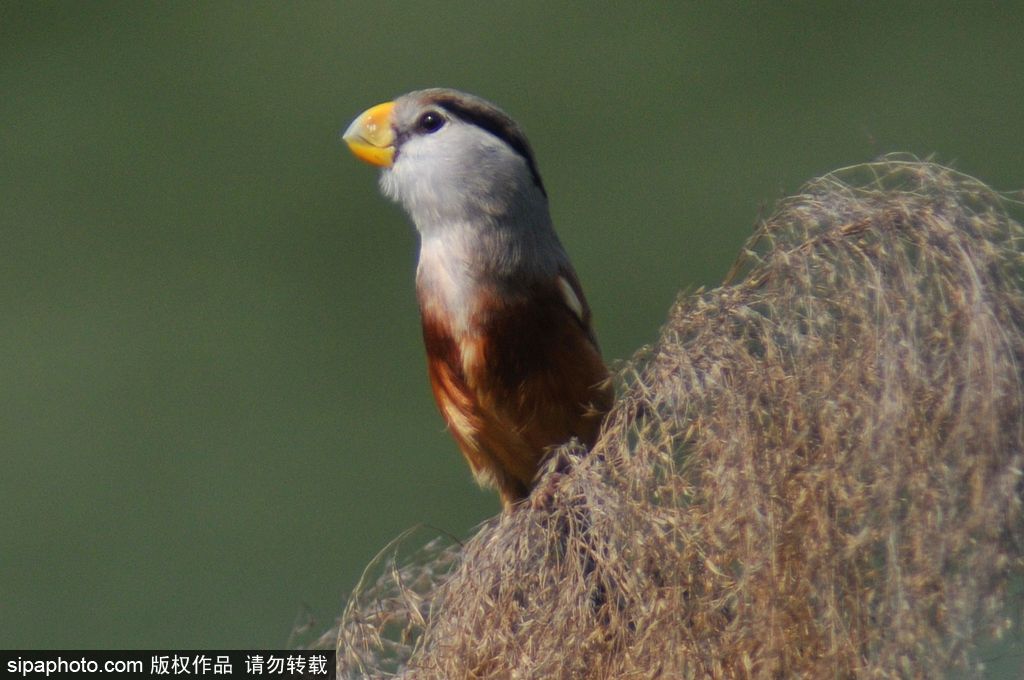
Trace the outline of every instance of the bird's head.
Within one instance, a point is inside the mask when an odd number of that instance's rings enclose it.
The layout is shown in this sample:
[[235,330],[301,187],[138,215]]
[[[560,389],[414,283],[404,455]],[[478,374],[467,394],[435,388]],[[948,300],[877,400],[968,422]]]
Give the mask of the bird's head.
[[546,194],[530,147],[520,127],[504,112],[480,98],[451,89],[428,89],[405,94],[392,101],[372,107],[356,118],[344,133],[344,140],[359,159],[383,168],[380,183],[382,192],[405,208],[419,231],[426,237],[435,231],[465,224],[547,225],[549,221]]

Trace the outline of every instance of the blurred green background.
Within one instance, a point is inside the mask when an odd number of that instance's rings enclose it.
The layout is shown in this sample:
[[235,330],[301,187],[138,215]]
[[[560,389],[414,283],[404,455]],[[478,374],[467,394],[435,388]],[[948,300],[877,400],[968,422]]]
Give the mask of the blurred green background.
[[413,290],[416,239],[403,214],[377,194],[375,172],[348,155],[338,134],[362,109],[413,88],[447,84],[499,102],[524,125],[536,151],[559,230],[587,290],[606,357],[622,360],[653,339],[678,290],[719,283],[759,215],[810,177],[891,151],[931,154],[1004,190],[1024,187],[1024,8],[1019,4],[800,3],[791,5],[470,3],[3,3],[0,7],[0,484],[0,647],[281,647],[305,606],[327,626],[366,564],[387,541],[420,521],[461,537],[499,508],[495,495],[477,490],[435,410],[428,388]]

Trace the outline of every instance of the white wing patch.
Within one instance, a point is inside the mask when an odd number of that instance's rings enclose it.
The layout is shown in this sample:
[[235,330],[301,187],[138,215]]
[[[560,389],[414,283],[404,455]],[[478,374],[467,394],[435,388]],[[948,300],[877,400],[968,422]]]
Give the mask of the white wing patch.
[[577,317],[581,323],[585,323],[583,306],[579,298],[568,281],[561,275],[557,277],[557,283],[565,303],[569,308]]

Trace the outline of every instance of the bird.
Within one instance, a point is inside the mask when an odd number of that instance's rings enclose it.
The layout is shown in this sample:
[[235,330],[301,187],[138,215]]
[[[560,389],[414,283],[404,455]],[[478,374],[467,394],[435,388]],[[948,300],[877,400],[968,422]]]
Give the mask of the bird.
[[548,198],[533,151],[521,127],[506,113],[485,99],[453,89],[436,88],[414,91],[372,107],[355,118],[342,137],[355,157],[380,168],[380,192],[404,208],[420,237],[415,280],[429,379],[436,404],[480,486],[496,488],[505,510],[528,498],[550,450],[575,438],[590,450],[613,400],[613,387],[593,328],[591,311],[572,263],[553,227]]

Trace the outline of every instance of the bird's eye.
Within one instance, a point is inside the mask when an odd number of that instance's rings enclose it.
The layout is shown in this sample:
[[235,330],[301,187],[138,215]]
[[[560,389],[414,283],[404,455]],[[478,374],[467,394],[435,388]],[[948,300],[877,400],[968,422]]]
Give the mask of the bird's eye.
[[445,121],[441,114],[435,111],[428,111],[420,115],[417,121],[417,129],[422,132],[427,133],[432,133],[437,131],[444,125]]

